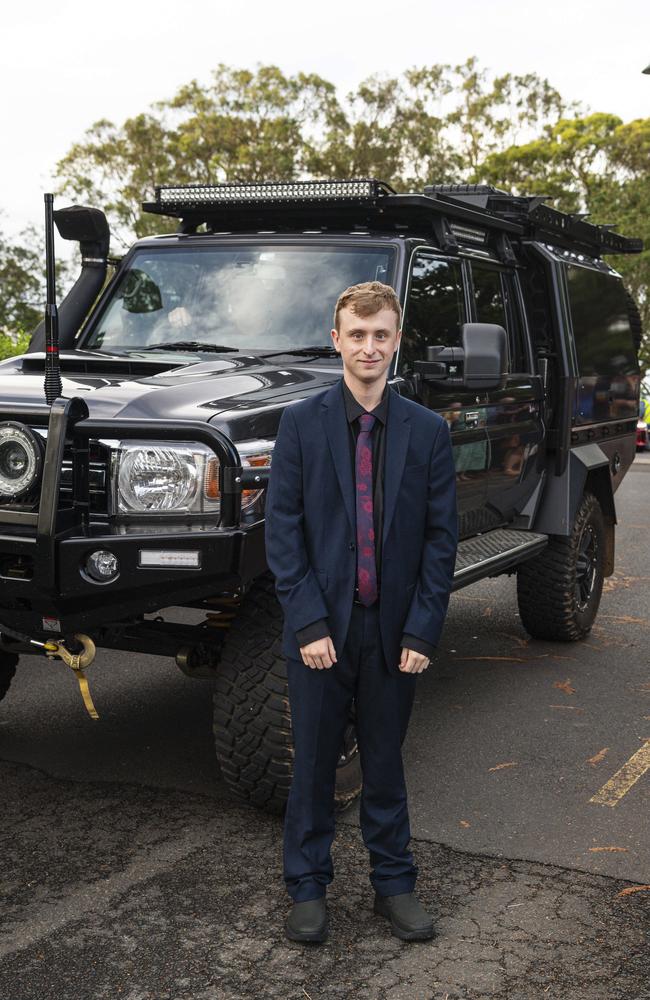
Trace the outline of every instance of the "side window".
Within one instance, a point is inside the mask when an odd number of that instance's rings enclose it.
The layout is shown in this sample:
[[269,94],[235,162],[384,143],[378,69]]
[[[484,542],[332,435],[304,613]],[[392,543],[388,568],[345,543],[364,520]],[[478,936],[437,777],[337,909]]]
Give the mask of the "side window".
[[501,281],[500,271],[479,266],[472,263],[472,274],[476,315],[476,322],[496,324],[507,329],[506,309]]
[[512,275],[472,262],[472,273],[476,318],[477,322],[490,323],[502,326],[508,334],[509,360],[509,372],[525,372],[528,368],[524,340],[524,331],[519,302],[515,289]]
[[580,374],[584,376],[609,376],[637,374],[636,352],[632,335],[625,291],[620,280],[612,275],[576,265],[569,265],[567,269],[570,307]]
[[436,345],[451,347],[461,347],[460,329],[465,317],[461,271],[459,263],[419,254],[414,260],[408,297],[405,310],[402,340],[402,355],[407,366],[415,360],[426,360],[426,347]]
[[510,274],[502,274],[502,279],[506,304],[507,322],[506,329],[509,336],[510,364],[510,371],[514,373],[524,373],[529,371],[529,362],[525,342],[526,335],[520,299],[516,292],[514,276]]

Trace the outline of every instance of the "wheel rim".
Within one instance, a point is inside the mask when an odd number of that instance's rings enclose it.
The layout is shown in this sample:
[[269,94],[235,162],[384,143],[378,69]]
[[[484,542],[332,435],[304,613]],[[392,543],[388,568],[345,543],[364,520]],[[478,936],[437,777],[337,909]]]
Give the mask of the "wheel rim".
[[579,540],[576,568],[575,598],[578,611],[582,612],[586,609],[593,592],[597,576],[598,540],[592,525],[586,525]]

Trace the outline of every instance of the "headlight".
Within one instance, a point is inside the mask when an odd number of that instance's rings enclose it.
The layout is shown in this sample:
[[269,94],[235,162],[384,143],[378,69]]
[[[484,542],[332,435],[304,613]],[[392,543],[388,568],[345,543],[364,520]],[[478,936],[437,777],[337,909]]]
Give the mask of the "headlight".
[[123,514],[189,513],[196,514],[219,511],[218,489],[215,497],[214,482],[218,483],[218,461],[211,449],[199,444],[189,443],[168,444],[144,442],[122,442],[114,457],[117,466],[116,481],[116,510]]
[[40,478],[42,466],[43,449],[40,441],[30,429],[22,424],[11,421],[0,423],[0,496],[13,499],[25,494],[37,484]]
[[[113,450],[112,471],[115,493],[115,509],[119,514],[135,516],[139,514],[218,514],[220,510],[219,462],[211,449],[206,446],[189,442],[168,443],[140,441],[123,441]],[[254,440],[236,444],[243,466],[270,466],[273,442]],[[261,510],[262,490],[243,490],[242,495],[242,513],[252,513]]]

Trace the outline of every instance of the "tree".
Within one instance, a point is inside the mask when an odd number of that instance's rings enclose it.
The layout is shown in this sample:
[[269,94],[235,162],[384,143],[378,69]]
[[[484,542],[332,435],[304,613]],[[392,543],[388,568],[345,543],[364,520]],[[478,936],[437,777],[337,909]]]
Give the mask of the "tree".
[[142,214],[141,201],[153,199],[155,186],[167,183],[215,183],[225,181],[291,180],[304,177],[376,176],[403,190],[438,181],[449,182],[468,179],[482,157],[531,128],[534,122],[554,121],[566,109],[559,94],[545,81],[532,74],[522,77],[508,74],[490,82],[473,58],[459,66],[438,65],[410,69],[400,77],[371,76],[342,99],[333,84],[314,74],[285,75],[275,66],[259,66],[255,72],[218,65],[206,87],[194,80],[167,99],[118,126],[106,120],[97,122],[57,165],[63,193],[104,207],[119,241],[127,245],[137,236],[174,229],[174,223]]
[[477,179],[522,194],[542,194],[550,197],[555,207],[567,212],[587,214],[593,222],[612,225],[623,234],[642,238],[647,249],[640,254],[608,256],[609,263],[621,273],[639,308],[645,333],[641,354],[642,368],[650,367],[650,222],[648,215],[650,200],[650,118],[626,123],[616,116],[602,113],[568,119],[562,118],[537,138],[523,145],[514,145],[489,155],[477,171]]
[[40,273],[42,261],[42,256],[36,248],[36,230],[30,229],[22,234],[15,242],[11,242],[0,230],[0,331],[6,334],[14,335],[33,330],[42,317],[44,304],[43,283]]
[[212,73],[212,82],[205,88],[194,81],[182,87],[172,99],[156,103],[150,111],[128,119],[121,127],[103,119],[93,125],[81,142],[74,145],[58,166],[63,192],[102,206],[111,219],[114,234],[126,247],[135,236],[174,230],[174,223],[143,214],[140,202],[153,199],[155,186],[167,183],[211,184],[226,181],[292,180],[301,174],[311,148],[311,137],[337,120],[338,108],[333,85],[313,74],[283,75],[277,67],[263,66],[254,73],[221,65]]
[[[0,229],[0,360],[26,351],[31,334],[43,317],[46,293],[43,238],[34,227],[28,227],[14,240],[9,240]],[[61,297],[64,286],[68,285],[71,274],[71,267],[66,261],[56,261],[57,293]]]

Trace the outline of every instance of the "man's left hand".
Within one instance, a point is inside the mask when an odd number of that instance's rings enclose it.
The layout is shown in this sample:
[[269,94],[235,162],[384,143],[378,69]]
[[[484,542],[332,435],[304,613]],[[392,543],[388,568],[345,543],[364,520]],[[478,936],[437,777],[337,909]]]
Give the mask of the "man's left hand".
[[428,667],[430,660],[424,655],[413,650],[402,648],[399,666],[400,671],[407,673],[419,673],[424,671]]

